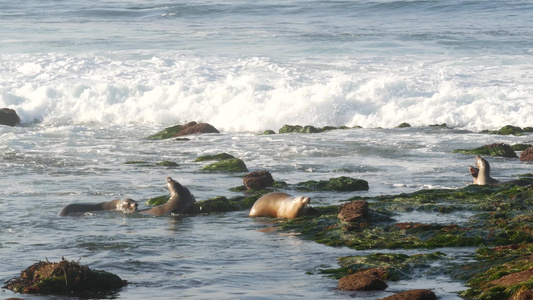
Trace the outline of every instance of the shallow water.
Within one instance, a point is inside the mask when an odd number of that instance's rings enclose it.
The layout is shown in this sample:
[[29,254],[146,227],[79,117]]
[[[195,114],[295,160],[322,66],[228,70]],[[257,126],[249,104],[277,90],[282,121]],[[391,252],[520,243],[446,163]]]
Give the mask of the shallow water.
[[[15,109],[23,123],[18,127],[0,127],[0,258],[4,263],[0,276],[2,283],[39,260],[77,259],[93,268],[109,270],[132,283],[115,296],[122,299],[227,298],[378,298],[409,287],[431,287],[441,299],[455,299],[463,286],[437,271],[424,272],[416,279],[394,283],[383,293],[338,292],[335,280],[322,276],[320,269],[337,268],[337,257],[366,252],[324,246],[275,229],[273,220],[247,218],[247,211],[209,215],[157,218],[108,212],[64,219],[56,215],[64,205],[74,202],[100,202],[127,197],[138,200],[142,209],[147,198],[166,194],[165,177],[170,176],[189,188],[198,200],[239,194],[228,190],[242,184],[241,174],[215,174],[200,172],[202,164],[193,162],[198,156],[226,152],[244,160],[250,171],[267,169],[278,180],[293,183],[347,176],[368,180],[371,190],[352,193],[309,192],[313,206],[336,204],[355,195],[368,196],[409,192],[429,188],[459,188],[472,182],[467,168],[474,163],[473,157],[450,153],[453,149],[473,148],[492,143],[532,143],[532,136],[498,136],[473,133],[485,129],[498,129],[505,125],[532,126],[533,11],[531,1],[425,1],[365,0],[343,1],[296,0],[261,3],[240,0],[150,1],[70,1],[44,0],[0,2],[0,106]],[[188,141],[154,141],[143,139],[166,127],[191,121],[209,122],[223,133],[194,136]],[[277,130],[285,124],[364,127],[316,134],[256,135],[267,129]],[[469,219],[468,212],[441,214],[417,211],[395,215],[397,221],[456,223]],[[531,165],[514,159],[490,158],[494,177],[505,181],[519,174],[531,173]],[[456,259],[466,259],[475,249],[441,249]],[[178,162],[179,167],[162,167],[154,164],[165,160]],[[444,124],[454,129],[428,128],[430,124]],[[401,122],[409,122],[414,128],[395,129]],[[127,161],[147,161],[143,164],[126,165]],[[5,290],[0,297],[11,297],[12,293]]]

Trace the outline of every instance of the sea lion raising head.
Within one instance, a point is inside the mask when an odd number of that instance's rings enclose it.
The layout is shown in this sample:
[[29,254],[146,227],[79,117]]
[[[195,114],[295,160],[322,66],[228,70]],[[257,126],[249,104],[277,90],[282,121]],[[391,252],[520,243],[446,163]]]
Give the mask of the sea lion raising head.
[[107,202],[97,203],[98,204],[84,203],[78,203],[70,204],[66,206],[59,212],[59,216],[66,216],[70,214],[77,213],[82,213],[94,211],[111,210],[115,210],[120,211],[126,213],[132,213],[137,211],[138,204],[132,199],[127,198],[125,199],[118,199]]
[[476,155],[476,165],[478,168],[477,173],[477,177],[473,174],[476,172],[476,168],[470,167],[470,171],[474,179],[474,184],[483,185],[499,185],[497,186],[508,184],[514,184],[520,186],[524,186],[532,184],[527,180],[514,180],[502,182],[491,177],[490,174],[490,165],[487,160],[483,158],[479,155]]
[[295,218],[307,214],[310,208],[308,204],[311,198],[302,196],[293,197],[285,193],[275,192],[277,193],[270,193],[262,196],[255,202],[250,211],[249,216],[254,217],[259,217],[290,218]]
[[170,199],[164,204],[140,211],[141,213],[150,214],[156,216],[160,216],[169,214],[188,213],[192,210],[194,203],[196,202],[194,196],[190,193],[188,189],[172,179],[171,177],[167,177],[166,180],[168,189],[170,193]]

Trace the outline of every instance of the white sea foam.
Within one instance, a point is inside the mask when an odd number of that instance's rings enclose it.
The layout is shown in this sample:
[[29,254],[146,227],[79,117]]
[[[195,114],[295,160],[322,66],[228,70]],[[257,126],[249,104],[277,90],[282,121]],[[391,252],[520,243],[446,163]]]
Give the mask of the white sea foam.
[[517,68],[510,64],[495,68],[486,62],[499,58],[492,57],[465,59],[459,63],[452,61],[418,61],[414,59],[392,59],[388,62],[349,58],[342,62],[315,62],[281,63],[265,57],[233,58],[162,54],[150,57],[142,53],[128,53],[127,58],[120,58],[121,53],[112,53],[107,56],[45,54],[23,55],[4,55],[0,64],[0,78],[4,83],[0,90],[0,106],[16,109],[23,122],[63,123],[146,124],[166,125],[194,120],[208,122],[225,131],[256,131],[279,128],[285,124],[379,127],[392,128],[405,121],[416,127],[445,122],[449,126],[474,130],[498,128],[505,125],[532,126],[533,104],[530,68]]

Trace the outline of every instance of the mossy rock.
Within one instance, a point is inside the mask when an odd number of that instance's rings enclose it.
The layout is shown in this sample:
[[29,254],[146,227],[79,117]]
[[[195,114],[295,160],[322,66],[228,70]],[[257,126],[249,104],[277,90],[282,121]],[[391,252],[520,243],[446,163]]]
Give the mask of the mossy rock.
[[523,130],[525,132],[533,132],[533,127],[524,127]]
[[314,181],[308,181],[299,183],[296,185],[296,189],[306,191],[336,191],[340,192],[349,191],[355,191],[368,190],[369,188],[368,182],[364,180],[342,176],[343,177],[333,178],[328,180]]
[[144,161],[128,161],[123,164],[148,164],[148,162]]
[[515,151],[523,151],[533,146],[532,144],[515,144],[510,147]]
[[500,156],[504,157],[513,158],[517,158],[518,156],[510,145],[503,143],[494,143],[496,144],[485,145],[481,147],[472,149],[457,149],[452,151],[452,153],[460,153],[470,155]]
[[229,154],[225,153],[218,153],[220,154],[210,155],[206,155],[198,157],[195,161],[195,162],[212,161],[220,161],[230,159],[234,159],[235,157]]
[[409,128],[412,126],[408,123],[404,123],[406,122],[402,123],[395,128]]
[[248,170],[245,163],[241,159],[235,158],[231,158],[233,159],[227,159],[216,162],[205,166],[201,168],[202,171],[213,172],[248,172]]
[[504,126],[498,130],[494,131],[495,130],[487,130],[481,131],[481,133],[485,133],[503,135],[519,135],[523,134],[524,130],[522,128],[515,126],[509,125],[505,125],[507,126]]
[[147,139],[159,140],[163,139],[167,139],[172,137],[181,131],[183,127],[183,125],[176,125],[174,126],[168,127],[161,131],[153,135],[150,135]]
[[262,133],[260,134],[263,135],[271,135],[276,134],[276,132],[272,130],[266,130]]
[[313,126],[307,125],[308,126],[292,125],[284,125],[279,131],[280,134],[291,133],[317,133],[322,132],[317,128]]
[[175,167],[179,166],[176,162],[168,161],[163,161],[155,164],[158,164],[156,165],[170,167]]
[[513,244],[501,247],[489,248],[484,247],[477,250],[474,261],[458,266],[454,266],[451,270],[454,277],[461,280],[466,280],[470,289],[460,292],[462,296],[468,299],[512,299],[523,299],[516,296],[527,290],[533,290],[533,285],[531,278],[533,271],[533,260],[531,256],[533,249],[533,244]]
[[430,124],[429,127],[436,128],[448,128],[447,124],[445,123],[441,123],[443,124]]
[[161,196],[150,198],[146,201],[146,205],[152,206],[156,206],[164,204],[170,199],[170,196],[168,195],[163,195],[165,196]]
[[103,296],[121,288],[128,283],[116,275],[105,271],[96,270],[92,270],[73,261],[68,261],[64,260],[58,263],[45,262],[41,261],[22,271],[20,276],[9,280],[4,287],[18,293],[27,294],[42,294],[93,297]]

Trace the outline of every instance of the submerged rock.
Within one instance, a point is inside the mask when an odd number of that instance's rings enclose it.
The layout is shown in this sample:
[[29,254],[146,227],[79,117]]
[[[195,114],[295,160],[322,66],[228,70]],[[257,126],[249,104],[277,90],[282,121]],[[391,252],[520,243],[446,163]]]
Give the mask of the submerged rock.
[[436,300],[437,298],[435,294],[435,293],[430,290],[424,289],[413,289],[415,290],[410,290],[402,292],[383,298],[379,299],[380,300]]
[[166,128],[163,130],[155,134],[148,137],[148,139],[165,139],[187,135],[195,134],[210,133],[220,133],[216,128],[211,125],[207,123],[198,123],[193,121],[188,123],[184,125],[177,125],[170,127]]
[[211,161],[216,160],[214,161],[219,161],[228,159],[232,159],[235,158],[234,156],[226,153],[218,153],[220,154],[210,155],[206,155],[198,157],[195,161],[196,162]]
[[88,297],[89,296],[94,297],[100,295],[106,295],[125,286],[127,282],[116,275],[105,271],[95,270],[91,270],[87,266],[83,266],[76,262],[70,261],[63,260],[58,263],[45,262],[41,261],[33,265],[22,271],[20,276],[9,280],[4,287],[18,293],[29,294],[71,295]]
[[8,108],[3,108],[1,109],[0,110],[0,125],[15,126],[19,124],[21,120],[20,119],[18,115],[15,111],[15,110]]
[[320,127],[316,127],[309,125],[305,126],[295,125],[284,125],[279,131],[280,134],[289,133],[319,133],[332,130],[341,129],[347,129],[349,128],[345,126],[337,127],[330,126]]
[[296,185],[296,189],[304,191],[337,191],[341,192],[346,191],[357,191],[368,190],[369,186],[367,181],[360,179],[352,178],[343,176],[336,178],[332,178],[328,180],[315,181],[313,180],[308,181],[299,183]]
[[409,128],[412,126],[408,123],[404,123],[406,122],[402,123],[395,128]]

